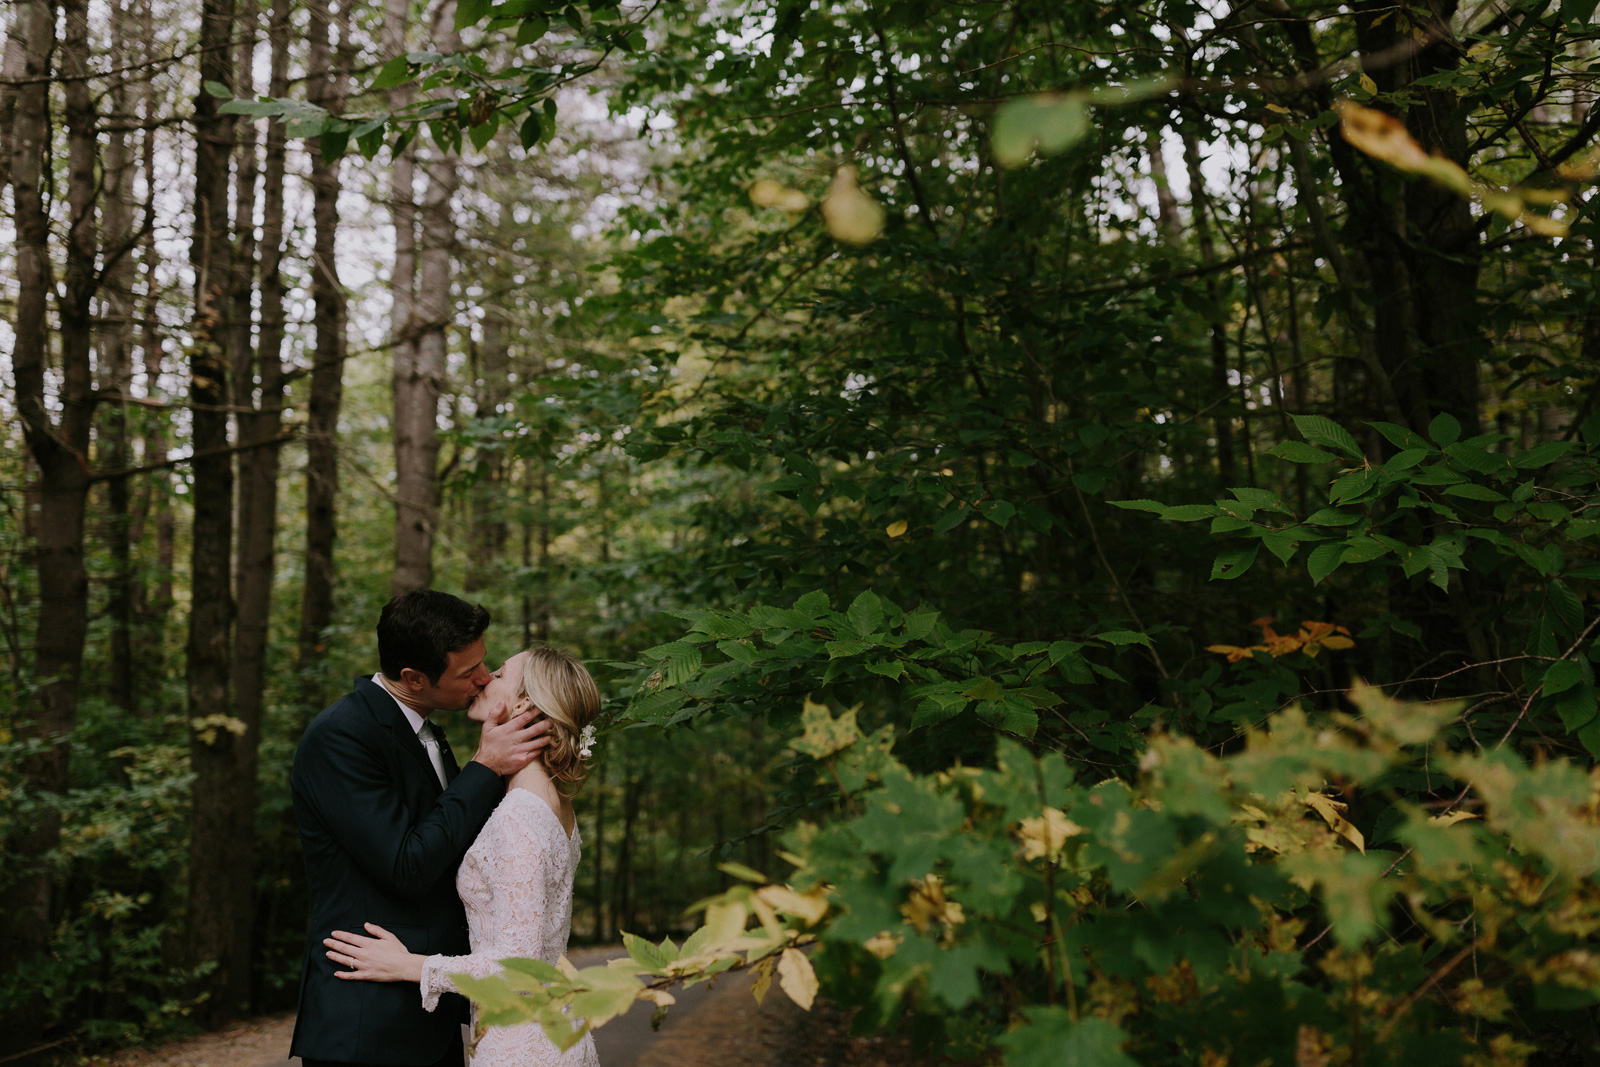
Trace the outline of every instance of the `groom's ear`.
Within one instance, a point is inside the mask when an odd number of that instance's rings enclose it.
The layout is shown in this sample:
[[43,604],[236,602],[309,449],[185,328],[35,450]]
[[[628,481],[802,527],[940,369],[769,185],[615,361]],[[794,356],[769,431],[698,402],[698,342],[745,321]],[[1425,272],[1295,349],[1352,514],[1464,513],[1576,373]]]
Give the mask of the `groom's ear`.
[[420,691],[429,684],[427,677],[423,672],[409,667],[401,669],[399,681],[401,685],[414,692]]

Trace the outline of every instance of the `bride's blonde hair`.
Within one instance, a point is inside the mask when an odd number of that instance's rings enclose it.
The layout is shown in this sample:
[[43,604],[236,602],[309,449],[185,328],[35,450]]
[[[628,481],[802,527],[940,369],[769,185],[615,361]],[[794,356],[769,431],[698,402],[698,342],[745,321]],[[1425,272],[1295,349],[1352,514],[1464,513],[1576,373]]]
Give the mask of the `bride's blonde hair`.
[[601,705],[600,693],[591,675],[576,658],[560,650],[544,646],[536,646],[529,649],[521,670],[514,710],[537,709],[550,723],[550,743],[543,753],[543,762],[552,779],[569,785],[574,795],[589,770],[587,759],[580,755],[580,734],[598,715]]

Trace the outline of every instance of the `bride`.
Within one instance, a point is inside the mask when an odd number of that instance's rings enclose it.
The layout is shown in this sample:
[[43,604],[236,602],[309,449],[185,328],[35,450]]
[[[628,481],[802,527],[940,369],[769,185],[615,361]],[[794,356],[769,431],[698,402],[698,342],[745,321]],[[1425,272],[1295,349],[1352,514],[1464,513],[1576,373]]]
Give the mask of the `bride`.
[[[573,883],[581,852],[572,800],[582,782],[600,696],[592,677],[576,659],[552,648],[536,647],[506,660],[468,712],[476,720],[490,715],[490,709],[510,708],[510,715],[531,707],[549,720],[551,742],[542,757],[508,779],[506,794],[463,859],[455,882],[468,919],[471,955],[453,957],[410,953],[395,935],[371,923],[364,924],[371,937],[336,930],[325,942],[330,959],[351,969],[337,973],[343,979],[418,983],[424,1009],[434,1010],[442,993],[455,992],[449,973],[484,977],[500,973],[501,958],[535,958],[553,964],[564,954],[570,932]],[[599,1067],[592,1036],[588,1035],[562,1054],[536,1023],[488,1029],[471,1058],[472,1067]]]

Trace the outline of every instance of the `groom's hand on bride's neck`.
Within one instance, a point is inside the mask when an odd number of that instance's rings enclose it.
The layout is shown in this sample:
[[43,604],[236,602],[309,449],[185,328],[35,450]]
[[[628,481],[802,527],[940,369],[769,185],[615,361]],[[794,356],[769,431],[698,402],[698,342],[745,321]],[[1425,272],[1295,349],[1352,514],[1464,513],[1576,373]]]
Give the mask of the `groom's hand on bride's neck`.
[[478,751],[473,759],[501,776],[517,773],[533,761],[550,742],[548,736],[549,722],[532,711],[526,711],[512,716],[502,723],[496,723],[492,718],[483,724]]

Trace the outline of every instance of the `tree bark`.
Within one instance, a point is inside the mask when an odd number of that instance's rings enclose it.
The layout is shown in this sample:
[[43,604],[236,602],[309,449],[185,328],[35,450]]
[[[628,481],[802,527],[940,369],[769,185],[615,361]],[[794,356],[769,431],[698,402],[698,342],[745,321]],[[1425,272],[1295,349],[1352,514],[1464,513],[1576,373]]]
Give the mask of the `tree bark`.
[[[446,375],[447,327],[452,316],[450,263],[456,237],[451,202],[457,186],[458,155],[435,143],[423,164],[428,181],[421,212],[421,235],[412,324],[406,335],[414,344],[397,346],[394,373],[394,433],[396,464],[396,504],[394,594],[427,587],[432,582],[432,558],[437,522],[439,445],[437,435],[438,400]],[[460,38],[453,28],[455,2],[448,0],[437,8],[432,34],[435,50],[448,54],[460,50]]]
[[[218,99],[202,87],[195,99],[195,216],[190,258],[195,279],[190,376],[192,441],[196,455],[191,464],[193,521],[189,631],[186,650],[192,796],[187,940],[192,964],[214,962],[217,970],[205,980],[211,995],[200,1010],[204,1022],[215,1025],[238,1009],[239,974],[248,974],[248,956],[239,954],[236,931],[249,902],[238,898],[238,872],[251,869],[248,844],[238,838],[235,813],[242,784],[237,775],[242,730],[229,713],[230,640],[233,618],[231,571],[234,518],[233,457],[215,451],[228,445],[230,346],[233,342],[233,260],[229,211],[230,160],[234,150],[234,121],[218,112]],[[233,88],[234,62],[230,41],[235,15],[234,0],[202,0],[200,36],[201,80]]]
[[[175,525],[171,504],[171,476],[167,470],[158,470],[149,475],[133,519],[132,541],[142,543],[146,515],[154,511],[156,534],[156,562],[153,592],[147,593],[141,583],[137,590],[141,628],[137,662],[152,664],[154,677],[145,678],[152,685],[162,676],[161,662],[166,620],[174,601],[172,578],[175,560]],[[159,323],[160,286],[154,227],[146,227],[141,252],[141,268],[144,280],[141,344],[146,396],[155,401],[162,398],[163,343]],[[157,112],[155,80],[147,76],[142,94],[141,117],[145,125],[141,146],[141,168],[147,184],[147,196],[153,189],[155,180],[155,117]],[[166,459],[168,417],[163,410],[146,413],[142,448],[147,464]],[[141,37],[147,56],[154,40],[153,0],[143,0],[141,7]]]
[[[110,395],[102,451],[105,468],[122,469],[130,465],[127,400],[132,374],[130,335],[133,304],[133,283],[131,179],[133,170],[125,129],[130,110],[125,80],[113,79],[106,95],[116,122],[107,139],[103,217],[105,248],[116,261],[107,269],[103,289],[106,323],[101,332],[102,393]],[[113,479],[107,486],[108,514],[105,533],[112,561],[108,585],[107,613],[110,619],[110,700],[126,712],[136,712],[132,646],[134,583],[130,538],[131,522],[130,491],[127,479]],[[127,54],[127,12],[121,0],[114,0],[110,10],[111,67],[123,67]]]
[[[473,485],[470,501],[471,523],[470,544],[466,590],[475,591],[491,586],[495,578],[508,535],[504,509],[507,469],[505,451],[496,443],[478,447],[477,479]],[[498,308],[485,308],[482,343],[476,346],[474,401],[476,417],[480,419],[493,418],[508,392],[509,353],[504,313]]]
[[[312,270],[313,320],[316,336],[306,430],[306,529],[305,572],[298,651],[305,704],[313,708],[323,704],[324,688],[317,666],[323,655],[323,633],[332,620],[338,474],[337,426],[342,400],[342,374],[346,351],[346,300],[337,276],[336,253],[340,183],[339,162],[324,157],[320,142],[313,141],[311,179],[315,233]],[[343,107],[344,76],[334,60],[328,0],[311,0],[308,96],[313,102],[335,113]],[[349,4],[340,4],[340,26],[348,27]]]
[[[1211,382],[1215,401],[1214,429],[1220,492],[1238,484],[1235,471],[1233,405],[1223,398],[1230,398],[1233,391],[1228,379],[1227,337],[1224,324],[1219,320],[1221,292],[1214,275],[1207,271],[1204,286],[1210,315]],[[1216,262],[1215,242],[1212,234],[1197,134],[1186,127],[1183,132],[1184,156],[1189,179],[1192,223],[1203,265]]]
[[[52,608],[39,614],[35,635],[33,671],[38,687],[23,696],[20,736],[42,742],[44,748],[21,768],[30,795],[60,794],[66,791],[70,735],[75,723],[87,616],[87,580],[83,557],[84,503],[87,489],[90,407],[88,366],[63,362],[60,389],[61,412],[58,421],[46,405],[45,380],[51,354],[46,314],[52,279],[47,247],[49,224],[44,185],[49,151],[48,76],[55,42],[53,14],[45,0],[24,0],[16,5],[9,37],[22,43],[24,84],[17,90],[9,141],[16,239],[17,297],[11,358],[16,402],[28,451],[37,468],[38,523],[32,528],[39,600]],[[60,816],[51,804],[40,804],[5,845],[9,878],[0,907],[0,956],[15,965],[41,956],[49,945],[53,881],[45,861],[60,837]],[[13,1052],[37,1042],[43,1011],[29,998],[0,1023],[0,1051]]]

